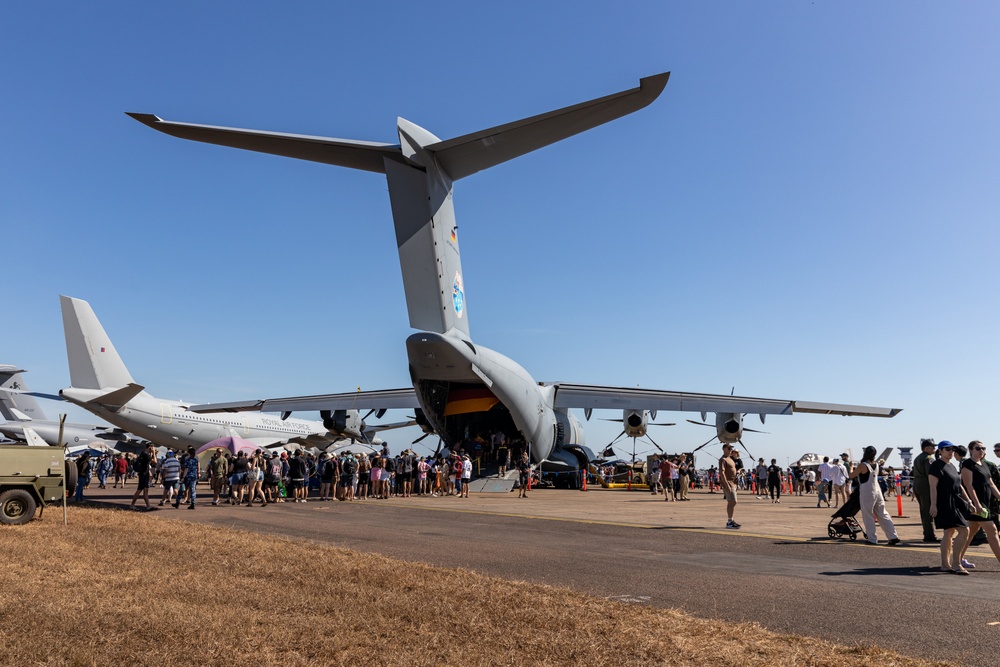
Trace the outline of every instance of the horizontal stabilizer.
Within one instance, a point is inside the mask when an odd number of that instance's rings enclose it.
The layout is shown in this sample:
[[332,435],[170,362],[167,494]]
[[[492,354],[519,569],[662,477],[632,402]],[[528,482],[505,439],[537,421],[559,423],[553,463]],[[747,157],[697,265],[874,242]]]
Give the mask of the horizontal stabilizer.
[[833,415],[877,417],[892,418],[903,410],[901,409],[824,403],[793,401],[793,412],[800,413],[828,414]]
[[87,403],[99,405],[112,411],[118,411],[133,398],[144,391],[145,387],[131,382],[130,384],[120,389],[115,390],[92,399],[88,400]]
[[152,128],[174,137],[333,165],[381,173],[385,172],[384,159],[404,162],[399,145],[243,129],[166,121],[152,114],[126,113],[132,118]]
[[433,152],[438,163],[454,181],[593,128],[641,109],[655,100],[663,90],[670,76],[668,72],[640,79],[639,87],[535,116],[423,147],[429,152]]
[[189,407],[191,411],[198,413],[257,411],[264,412],[293,412],[326,410],[413,409],[420,407],[413,388],[399,389],[297,397],[255,400],[238,402],[196,405]]

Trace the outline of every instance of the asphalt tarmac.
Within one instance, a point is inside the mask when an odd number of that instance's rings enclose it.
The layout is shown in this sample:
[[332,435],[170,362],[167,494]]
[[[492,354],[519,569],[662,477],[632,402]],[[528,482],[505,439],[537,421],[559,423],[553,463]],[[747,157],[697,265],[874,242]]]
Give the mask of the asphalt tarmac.
[[[196,511],[160,509],[154,515],[302,539],[444,567],[463,567],[486,575],[566,587],[625,603],[677,608],[701,617],[756,623],[774,631],[824,638],[847,645],[874,643],[910,656],[954,661],[970,665],[993,665],[1000,632],[1000,564],[982,547],[971,550],[969,558],[980,566],[968,577],[938,572],[938,549],[919,543],[919,524],[912,516],[895,520],[904,545],[892,547],[829,539],[825,531],[831,510],[815,508],[815,497],[785,498],[780,506],[744,494],[736,514],[744,529],[725,530],[724,504],[717,495],[694,491],[689,503],[665,503],[647,493],[601,490],[589,492],[538,490],[522,501],[513,494],[479,494],[470,499],[432,498],[270,504],[267,508],[213,506],[201,500]],[[117,505],[127,504],[129,495],[110,489],[89,494],[92,499]],[[890,512],[895,515],[895,500],[890,498]]]

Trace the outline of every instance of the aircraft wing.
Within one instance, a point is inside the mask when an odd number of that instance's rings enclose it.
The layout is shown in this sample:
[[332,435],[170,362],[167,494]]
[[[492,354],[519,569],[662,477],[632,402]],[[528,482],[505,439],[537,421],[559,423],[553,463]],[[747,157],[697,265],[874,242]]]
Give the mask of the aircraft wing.
[[264,412],[283,412],[353,410],[360,410],[414,409],[419,407],[413,387],[400,389],[357,392],[284,398],[267,399],[196,405],[189,407],[191,411],[198,413],[257,411]]
[[893,417],[902,410],[898,409],[849,405],[718,395],[644,389],[558,383],[555,387],[554,407],[559,408],[646,410],[690,412],[725,412],[755,414],[759,415],[804,413],[835,414],[850,416]]

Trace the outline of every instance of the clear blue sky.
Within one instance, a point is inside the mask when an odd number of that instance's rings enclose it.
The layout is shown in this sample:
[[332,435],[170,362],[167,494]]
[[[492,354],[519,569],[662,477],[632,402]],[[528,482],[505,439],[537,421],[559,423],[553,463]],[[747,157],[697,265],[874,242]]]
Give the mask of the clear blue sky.
[[[997,441],[997,214],[1000,197],[1000,8],[994,3],[863,2],[611,3],[465,3],[56,2],[3,4],[0,13],[0,215],[8,290],[0,336],[1,362],[23,365],[32,388],[53,392],[69,383],[57,295],[89,299],[135,378],[160,397],[210,401],[406,386],[407,320],[384,177],[378,175],[182,141],[151,131],[123,114],[144,111],[174,120],[395,143],[395,118],[401,115],[445,139],[635,86],[639,77],[670,70],[671,81],[657,103],[633,115],[461,181],[455,187],[473,339],[518,360],[535,378],[741,395],[902,407],[896,420],[808,416],[775,418],[745,440],[754,455],[793,460],[806,450],[833,455],[848,447],[915,445],[919,437]],[[668,450],[687,450],[711,431],[686,424],[652,433]],[[587,436],[596,449],[618,433],[614,424],[591,421]]]

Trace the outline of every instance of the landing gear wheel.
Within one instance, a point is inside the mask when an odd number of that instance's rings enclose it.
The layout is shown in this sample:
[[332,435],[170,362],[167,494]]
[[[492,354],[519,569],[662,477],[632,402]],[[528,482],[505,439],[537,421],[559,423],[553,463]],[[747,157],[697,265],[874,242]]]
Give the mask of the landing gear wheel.
[[37,503],[30,493],[22,489],[11,489],[0,494],[0,523],[11,525],[20,525],[26,523],[32,519],[37,509]]
[[75,493],[78,482],[78,471],[75,462],[71,461],[65,461],[66,492],[71,495]]

